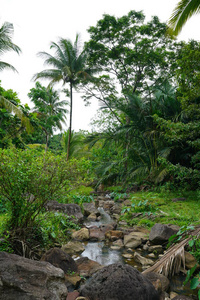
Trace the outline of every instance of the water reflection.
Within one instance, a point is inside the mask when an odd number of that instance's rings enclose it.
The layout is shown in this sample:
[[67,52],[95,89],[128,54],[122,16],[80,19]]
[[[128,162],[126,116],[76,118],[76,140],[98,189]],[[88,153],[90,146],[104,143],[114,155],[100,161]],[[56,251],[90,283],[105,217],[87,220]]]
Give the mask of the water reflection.
[[88,258],[97,262],[103,265],[109,265],[115,263],[124,263],[124,261],[120,251],[113,250],[108,247],[104,245],[104,242],[88,242],[85,248],[85,250],[81,255],[81,257],[88,257]]

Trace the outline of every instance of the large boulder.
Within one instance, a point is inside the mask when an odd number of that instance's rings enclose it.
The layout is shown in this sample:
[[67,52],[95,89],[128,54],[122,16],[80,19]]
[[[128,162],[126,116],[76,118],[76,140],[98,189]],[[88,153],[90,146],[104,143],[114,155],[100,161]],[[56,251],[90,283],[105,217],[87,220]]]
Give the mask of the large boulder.
[[49,211],[55,211],[62,212],[67,215],[71,217],[75,217],[76,220],[80,222],[84,221],[83,220],[83,214],[82,214],[80,206],[76,204],[71,203],[67,204],[60,203],[56,201],[48,201],[46,205],[46,209]]
[[71,272],[77,272],[78,268],[74,259],[68,254],[59,248],[51,248],[42,256],[41,261],[45,261],[49,262],[56,267],[59,268],[63,270],[65,274]]
[[14,300],[18,299],[23,300],[41,300],[45,299],[54,300],[65,300],[67,296],[67,289],[65,284],[64,273],[61,269],[55,267],[48,262],[40,261],[36,261],[21,257],[17,255],[13,254],[9,254],[5,252],[0,252],[0,300]]
[[103,268],[95,273],[90,280],[85,285],[81,287],[80,292],[81,296],[87,297],[91,300],[119,300],[123,299],[130,300],[158,300],[159,298],[158,294],[151,282],[146,279],[141,273],[129,265],[117,264],[113,264]]
[[163,244],[168,241],[168,240],[170,237],[178,232],[179,228],[178,226],[162,224],[158,223],[156,223],[152,228],[149,236],[149,240],[154,244],[160,245],[158,244]]

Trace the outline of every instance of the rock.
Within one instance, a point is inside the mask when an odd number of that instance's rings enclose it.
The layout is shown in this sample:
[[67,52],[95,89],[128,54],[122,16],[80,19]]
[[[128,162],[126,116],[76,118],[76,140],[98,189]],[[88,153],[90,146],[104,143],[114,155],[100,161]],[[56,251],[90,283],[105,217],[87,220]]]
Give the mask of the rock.
[[80,241],[85,241],[89,240],[89,230],[87,228],[83,228],[77,231],[73,232],[72,237],[74,239]]
[[175,292],[171,291],[170,294],[170,299],[173,299],[177,296],[179,295]]
[[132,259],[133,257],[133,255],[128,253],[125,253],[121,255],[126,259]]
[[78,254],[82,253],[85,249],[81,242],[77,241],[71,241],[67,243],[68,244],[63,245],[61,249],[67,253],[67,254],[72,255]]
[[124,246],[123,241],[121,239],[117,239],[119,240],[114,241],[111,247],[111,249],[115,250],[119,250],[123,248]]
[[162,292],[166,292],[169,288],[170,283],[169,279],[165,276],[164,275],[153,272],[150,272],[142,275],[146,276],[144,277],[146,278],[153,284],[157,291],[158,289],[156,287],[156,282],[160,281],[160,291]]
[[125,236],[124,235],[123,231],[115,230],[110,230],[106,232],[105,237],[107,239],[111,241],[115,241],[119,239],[121,239]]
[[78,267],[78,271],[80,275],[81,276],[85,277],[89,277],[93,274],[98,270],[100,270],[103,266],[97,262],[89,259],[88,257],[83,257],[76,260],[76,263]]
[[115,204],[115,202],[111,200],[106,200],[108,201],[104,201],[103,206],[104,210],[106,211],[110,211],[113,207]]
[[100,241],[105,240],[105,234],[99,227],[95,226],[91,227],[89,229],[89,239],[92,241]]
[[76,300],[77,298],[78,296],[79,298],[80,293],[76,290],[72,291],[74,292],[69,292],[67,296],[67,299],[65,300]]
[[87,218],[87,221],[92,221],[92,222],[97,220],[97,215],[95,213],[91,213]]
[[84,214],[86,217],[90,215],[91,214],[99,215],[99,213],[95,206],[94,202],[89,202],[91,203],[84,203],[82,204],[84,212]]
[[63,270],[65,274],[69,272],[77,272],[78,270],[78,268],[75,261],[74,260],[71,256],[59,248],[53,248],[49,250],[42,256],[41,261],[45,261],[50,263],[56,267],[61,269]]
[[24,300],[41,300],[45,299],[54,300],[66,300],[67,294],[67,289],[65,283],[64,272],[60,269],[55,267],[51,264],[47,262],[43,261],[36,261],[21,257],[17,255],[13,254],[9,254],[4,252],[0,252],[0,299],[5,300],[13,300],[17,299]]
[[154,253],[159,254],[163,252],[163,248],[162,245],[152,245],[154,246],[149,246],[148,249],[149,252],[153,252]]
[[85,297],[87,297],[91,300],[120,300],[124,299],[129,300],[158,300],[159,298],[158,294],[151,282],[146,279],[141,273],[132,267],[128,265],[118,264],[113,264],[103,268],[95,273],[92,277],[90,281],[80,288],[80,294]]
[[129,234],[124,236],[124,246],[127,248],[132,248],[134,249],[141,245],[143,241],[147,240],[147,236],[146,233],[133,231],[134,232],[129,233]]
[[178,232],[179,231],[175,229],[171,226],[163,224],[157,223],[152,228],[149,236],[149,240],[154,244],[158,244],[156,245],[162,244],[166,242],[167,242],[170,237]]
[[190,253],[186,251],[184,252],[185,256],[185,265],[187,269],[190,269],[195,266],[196,263],[197,265],[197,261],[194,256]]
[[74,216],[77,221],[82,222],[83,220],[83,214],[82,214],[80,206],[76,204],[70,203],[71,204],[66,204],[60,203],[56,201],[48,201],[46,205],[46,209],[50,211],[55,211],[62,212],[69,216]]
[[67,282],[67,287],[71,287],[78,288],[78,287],[80,284],[82,280],[82,279],[79,275],[75,274],[65,274],[65,278]]
[[139,253],[135,252],[134,254],[134,258],[136,262],[140,263],[141,265],[146,267],[149,266],[153,265],[155,263],[150,259],[146,258],[140,255]]
[[109,231],[114,229],[115,228],[115,224],[108,224],[106,225],[101,225],[100,227],[94,226],[90,227],[89,230],[89,239],[92,241],[100,241],[105,240],[105,233]]

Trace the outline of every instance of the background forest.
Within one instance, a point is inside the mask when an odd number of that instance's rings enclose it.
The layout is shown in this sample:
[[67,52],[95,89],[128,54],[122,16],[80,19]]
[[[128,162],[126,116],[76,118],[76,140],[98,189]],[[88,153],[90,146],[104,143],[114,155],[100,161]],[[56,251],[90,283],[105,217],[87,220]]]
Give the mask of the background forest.
[[[80,187],[86,191],[90,185],[93,190],[103,186],[105,190],[111,186],[119,186],[124,192],[143,190],[190,190],[198,191],[200,187],[200,47],[199,41],[178,42],[169,31],[167,25],[160,22],[158,17],[153,17],[150,22],[145,22],[145,15],[141,12],[131,11],[126,15],[118,18],[106,14],[95,26],[88,29],[90,38],[81,50],[79,35],[75,36],[75,42],[61,38],[56,42],[51,43],[50,52],[40,52],[39,56],[43,59],[47,68],[33,75],[36,84],[30,91],[28,95],[33,105],[32,109],[21,103],[15,91],[0,87],[0,208],[2,213],[7,212],[6,228],[24,238],[33,230],[35,236],[34,226],[47,201],[52,200],[67,203],[71,200],[68,196],[71,191]],[[100,105],[98,117],[93,120],[93,132],[74,132],[72,127],[73,107],[73,94],[77,89],[83,93],[83,100],[88,106],[91,101],[98,101]],[[20,53],[20,48],[12,42],[13,25],[5,22],[0,29],[0,55],[10,50]],[[59,82],[63,83],[63,90],[67,100],[62,100],[54,85]],[[14,67],[0,60],[0,70],[7,68],[14,70]],[[48,79],[48,88],[43,86],[39,79]],[[69,119],[69,127],[67,131],[61,130]]]

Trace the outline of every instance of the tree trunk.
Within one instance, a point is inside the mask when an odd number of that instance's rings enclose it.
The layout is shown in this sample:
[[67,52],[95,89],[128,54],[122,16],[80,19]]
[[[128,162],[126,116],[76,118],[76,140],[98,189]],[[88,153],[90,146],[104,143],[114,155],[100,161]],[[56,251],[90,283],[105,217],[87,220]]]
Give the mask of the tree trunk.
[[68,139],[67,154],[67,160],[69,160],[70,145],[71,139],[72,122],[72,84],[70,81],[70,116],[69,131]]

